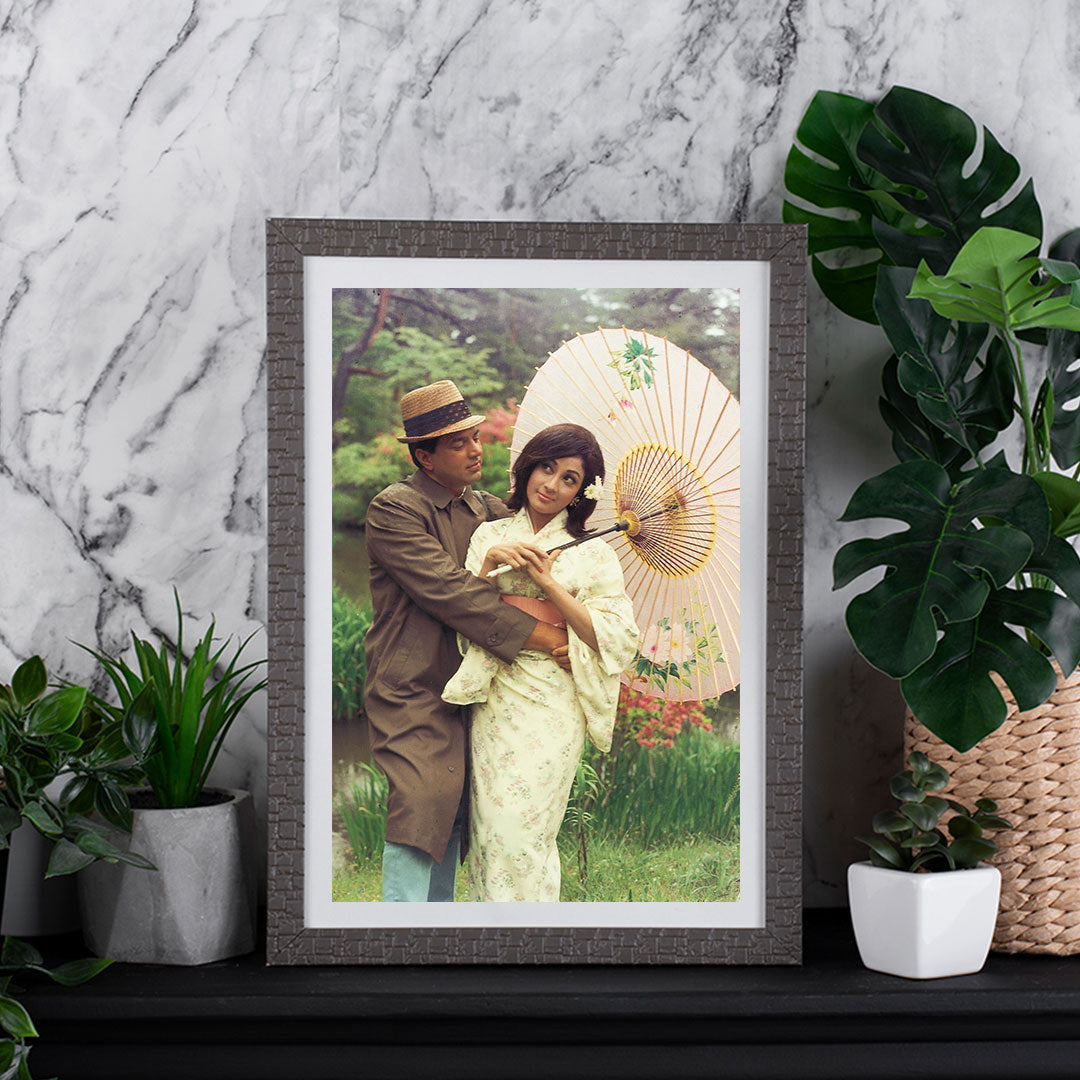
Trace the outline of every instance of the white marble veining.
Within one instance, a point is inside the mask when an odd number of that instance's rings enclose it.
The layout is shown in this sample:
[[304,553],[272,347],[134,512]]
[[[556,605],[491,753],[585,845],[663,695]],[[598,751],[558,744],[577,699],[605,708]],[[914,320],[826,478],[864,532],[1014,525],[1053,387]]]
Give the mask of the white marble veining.
[[[88,678],[92,664],[70,641],[122,649],[127,631],[172,633],[174,584],[197,628],[214,612],[221,630],[242,636],[261,626],[266,614],[263,222],[266,216],[779,221],[784,161],[804,107],[818,87],[874,96],[899,83],[936,93],[987,125],[1034,178],[1050,237],[1080,223],[1072,149],[1080,144],[1080,2],[971,0],[739,0],[631,5],[612,0],[194,0],[148,4],[116,0],[89,8],[77,0],[0,2],[0,282],[0,676],[36,650],[57,673]],[[842,625],[843,596],[830,593],[832,553],[846,534],[835,521],[858,481],[891,461],[876,402],[884,346],[878,334],[830,310],[811,284],[806,522],[806,848],[809,903],[839,900],[853,832],[864,827],[875,788],[899,760],[901,710],[895,689],[855,657]],[[216,779],[252,788],[264,806],[265,703],[253,703],[233,734]]]

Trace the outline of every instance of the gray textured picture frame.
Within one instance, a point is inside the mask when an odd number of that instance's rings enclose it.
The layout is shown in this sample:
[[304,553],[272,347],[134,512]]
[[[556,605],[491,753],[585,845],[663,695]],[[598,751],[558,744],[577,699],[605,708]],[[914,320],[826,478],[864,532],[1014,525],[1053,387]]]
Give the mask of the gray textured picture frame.
[[[269,219],[266,224],[268,412],[268,589],[269,641],[267,962],[273,964],[537,963],[674,964],[796,964],[801,962],[802,870],[801,866],[802,588],[806,287],[806,233],[803,225],[756,225]],[[769,265],[766,660],[765,699],[764,925],[758,928],[544,927],[313,928],[305,925],[304,811],[305,807],[304,434],[304,258],[321,257],[767,261]]]

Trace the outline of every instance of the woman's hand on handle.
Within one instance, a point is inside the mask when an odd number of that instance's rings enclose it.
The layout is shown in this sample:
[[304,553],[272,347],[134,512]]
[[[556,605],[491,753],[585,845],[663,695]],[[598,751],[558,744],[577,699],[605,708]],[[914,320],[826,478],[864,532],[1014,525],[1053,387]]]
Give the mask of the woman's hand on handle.
[[535,545],[522,541],[510,541],[494,545],[486,552],[483,564],[480,569],[478,576],[484,580],[492,570],[506,564],[514,569],[525,569],[532,573],[543,568],[543,560],[547,558],[546,552]]

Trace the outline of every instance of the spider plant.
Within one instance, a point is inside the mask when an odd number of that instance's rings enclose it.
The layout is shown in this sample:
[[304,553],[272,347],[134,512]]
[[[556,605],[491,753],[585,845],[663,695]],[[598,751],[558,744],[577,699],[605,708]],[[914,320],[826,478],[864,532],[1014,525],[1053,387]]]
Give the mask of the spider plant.
[[[103,665],[119,698],[119,706],[98,703],[112,715],[124,719],[123,738],[136,758],[143,761],[146,779],[162,809],[196,806],[231,725],[248,700],[267,685],[265,679],[249,685],[248,681],[265,659],[240,665],[240,658],[252,635],[239,645],[219,675],[215,677],[231,638],[214,650],[214,619],[188,659],[184,660],[183,619],[179,595],[174,588],[177,619],[176,647],[172,657],[165,641],[156,648],[132,632],[137,670],[122,660],[82,646]],[[131,709],[131,703],[144,694],[147,707]]]

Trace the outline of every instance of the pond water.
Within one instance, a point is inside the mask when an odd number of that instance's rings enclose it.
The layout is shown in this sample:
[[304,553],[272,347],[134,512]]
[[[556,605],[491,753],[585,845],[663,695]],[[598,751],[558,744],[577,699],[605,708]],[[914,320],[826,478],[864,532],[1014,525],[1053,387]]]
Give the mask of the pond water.
[[349,597],[359,603],[369,600],[369,566],[364,533],[362,529],[335,529],[333,534],[332,571],[334,584]]

